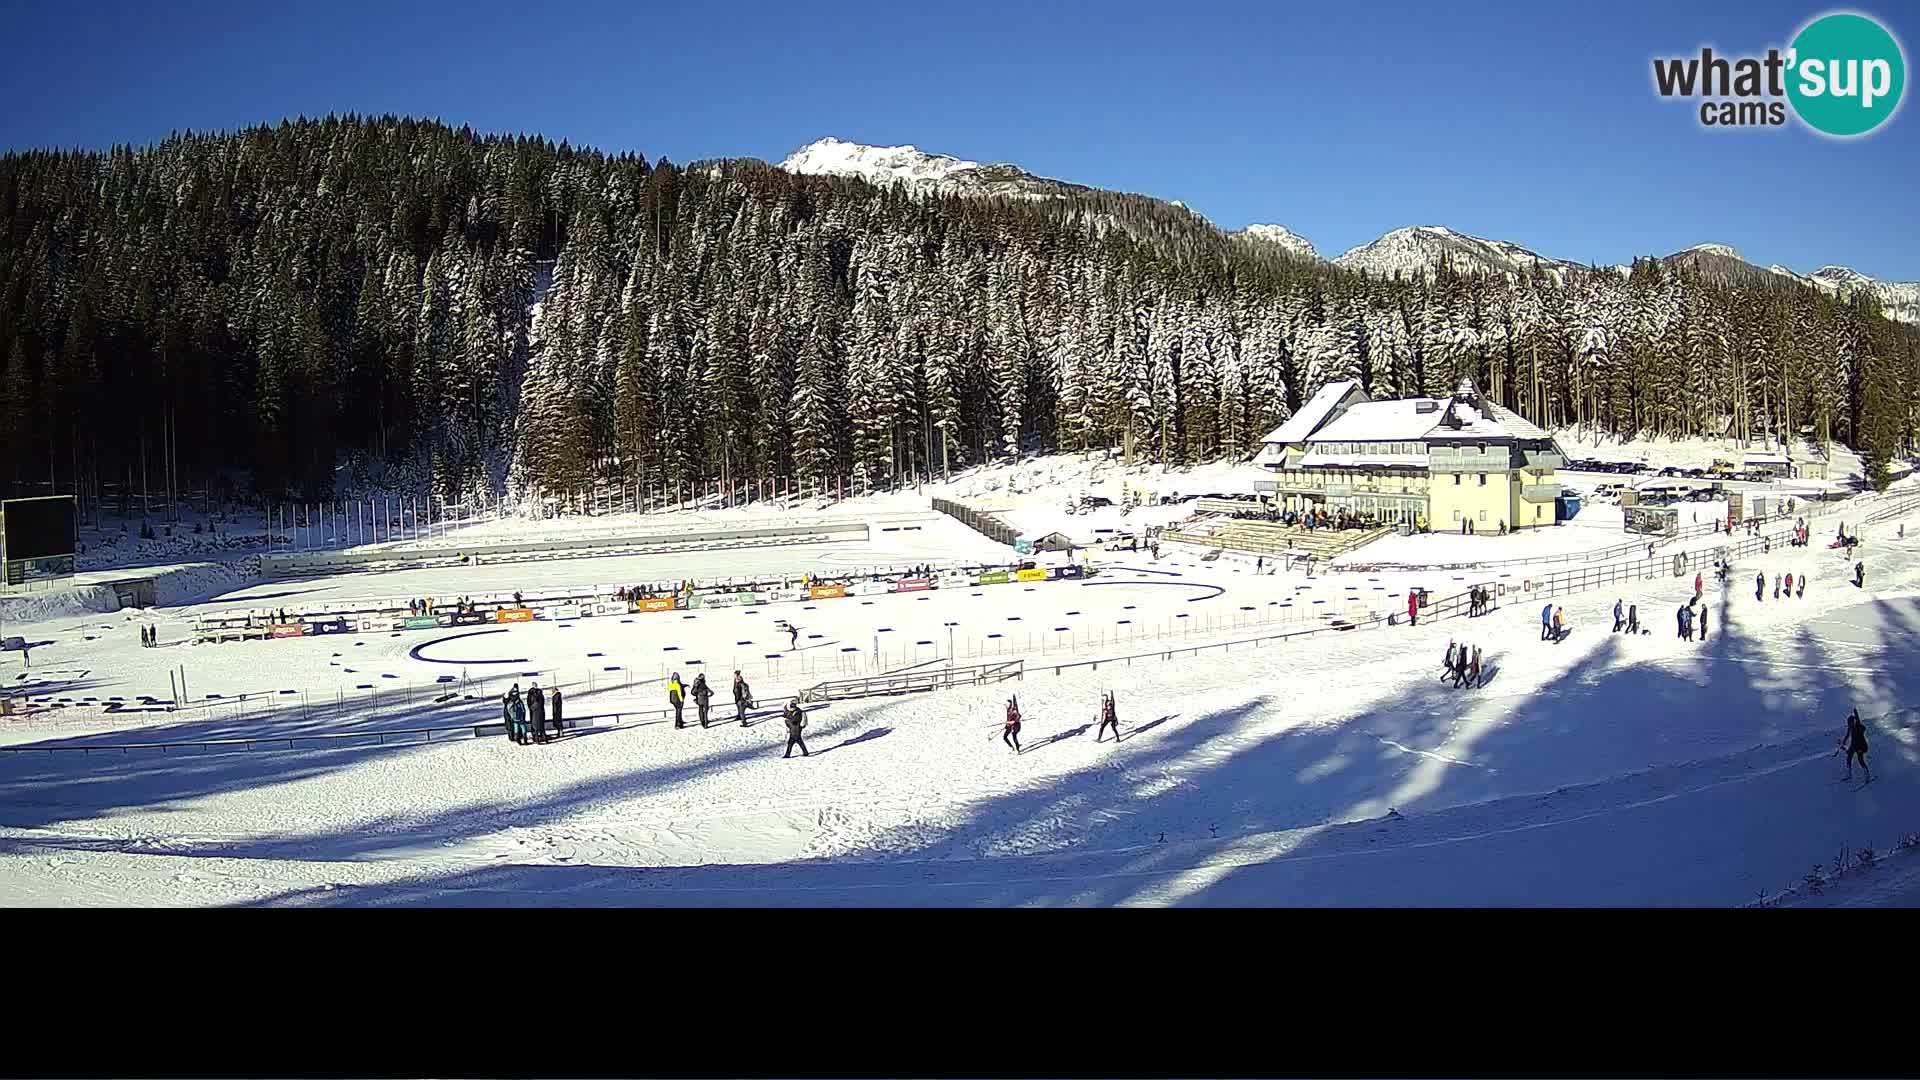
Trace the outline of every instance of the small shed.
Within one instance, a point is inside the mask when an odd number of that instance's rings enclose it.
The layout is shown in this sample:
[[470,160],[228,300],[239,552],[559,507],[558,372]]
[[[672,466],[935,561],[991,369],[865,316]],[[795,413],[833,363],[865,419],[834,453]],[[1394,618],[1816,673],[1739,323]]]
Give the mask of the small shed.
[[1678,512],[1675,508],[1647,506],[1633,506],[1624,509],[1624,524],[1627,532],[1647,535],[1666,536],[1676,535],[1678,530]]
[[1792,470],[1791,464],[1785,454],[1767,451],[1746,454],[1743,461],[1743,469],[1747,474],[1775,478],[1790,475]]
[[1070,552],[1081,546],[1065,533],[1054,531],[1032,539],[1032,549],[1036,551],[1053,552],[1065,551]]

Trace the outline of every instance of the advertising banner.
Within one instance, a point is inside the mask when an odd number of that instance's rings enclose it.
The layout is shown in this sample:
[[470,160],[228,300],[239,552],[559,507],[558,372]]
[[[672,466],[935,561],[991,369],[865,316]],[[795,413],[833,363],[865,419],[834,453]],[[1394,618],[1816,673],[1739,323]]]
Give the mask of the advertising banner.
[[285,638],[300,637],[304,635],[304,624],[300,623],[284,623],[269,625],[269,637],[274,638]]
[[622,614],[627,612],[627,605],[617,602],[601,602],[594,605],[594,614],[600,616]]
[[1080,565],[1070,564],[1055,568],[1054,576],[1059,579],[1077,579],[1083,577],[1083,569]]
[[893,591],[897,593],[920,591],[925,591],[932,588],[932,583],[926,578],[910,578],[897,581],[893,584]]
[[552,617],[557,620],[567,620],[580,618],[583,610],[577,605],[562,605],[552,609]]
[[970,576],[963,573],[950,571],[939,574],[936,578],[936,587],[942,588],[955,587],[963,587],[974,583],[974,579]]
[[670,597],[645,598],[634,603],[633,610],[637,612],[656,612],[674,610],[674,600]]
[[1045,581],[1047,577],[1047,571],[1039,568],[1033,569],[1024,569],[1017,572],[1016,577],[1019,582]]
[[[312,623],[312,634],[341,634],[349,632],[351,628],[346,619],[335,619],[331,621]],[[437,626],[437,620],[429,620],[435,623]]]
[[976,583],[980,585],[987,585],[1008,583],[1010,579],[1007,571],[991,571],[979,575]]
[[764,595],[770,602],[787,602],[796,601],[808,598],[807,590],[796,588],[783,588],[772,590]]
[[431,616],[412,616],[405,618],[402,624],[404,629],[432,629],[440,626],[438,618]]
[[517,623],[534,621],[535,613],[529,608],[521,607],[519,608],[503,608],[496,611],[495,615],[497,623]]
[[854,595],[867,596],[885,594],[891,590],[888,583],[875,581],[859,582],[847,590]]
[[486,615],[478,611],[468,611],[454,614],[451,618],[451,625],[461,626],[482,624],[487,621]]
[[839,598],[847,595],[846,587],[841,585],[811,587],[809,591],[810,599]]
[[735,606],[737,599],[736,595],[731,593],[716,593],[712,594],[696,594],[691,600],[689,606],[694,607],[722,608]]

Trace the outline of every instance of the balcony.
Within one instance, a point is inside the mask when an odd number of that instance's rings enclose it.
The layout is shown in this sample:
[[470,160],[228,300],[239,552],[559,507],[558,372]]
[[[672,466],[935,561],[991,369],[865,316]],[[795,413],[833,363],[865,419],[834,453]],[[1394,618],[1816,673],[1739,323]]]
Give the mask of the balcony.
[[1540,503],[1551,502],[1557,499],[1561,492],[1561,485],[1556,484],[1543,484],[1523,485],[1520,490],[1521,498],[1526,501]]
[[1511,468],[1511,457],[1505,447],[1482,453],[1451,452],[1435,446],[1429,452],[1429,470],[1434,473],[1491,472],[1502,472]]
[[1523,451],[1526,469],[1537,471],[1546,470],[1556,470],[1565,468],[1566,462],[1564,455],[1549,451],[1537,451],[1530,450]]

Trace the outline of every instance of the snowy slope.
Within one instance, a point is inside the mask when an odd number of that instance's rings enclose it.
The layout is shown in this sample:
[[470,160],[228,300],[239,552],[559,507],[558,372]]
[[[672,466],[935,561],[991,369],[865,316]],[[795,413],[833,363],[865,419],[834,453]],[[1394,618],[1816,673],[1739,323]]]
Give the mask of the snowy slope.
[[1073,191],[1085,191],[1085,187],[1034,175],[1010,164],[987,164],[923,151],[911,145],[877,147],[827,137],[797,149],[778,165],[782,170],[805,175],[831,175],[857,177],[876,184],[903,183],[911,190],[971,195],[1002,195],[1041,199]]
[[1284,226],[1276,224],[1251,224],[1236,234],[1249,239],[1276,246],[1290,253],[1304,258],[1318,259],[1318,253],[1311,242]]
[[1476,237],[1442,226],[1415,226],[1396,229],[1365,245],[1351,249],[1333,260],[1336,266],[1388,276],[1398,273],[1404,276],[1428,275],[1445,262],[1464,273],[1491,273],[1522,277],[1532,273],[1536,264],[1553,276],[1574,268],[1575,264],[1547,258],[1510,242]]

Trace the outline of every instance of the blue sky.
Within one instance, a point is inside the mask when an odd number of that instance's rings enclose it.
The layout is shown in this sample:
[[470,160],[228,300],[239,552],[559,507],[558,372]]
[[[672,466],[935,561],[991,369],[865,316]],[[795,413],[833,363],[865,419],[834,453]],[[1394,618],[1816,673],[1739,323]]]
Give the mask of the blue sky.
[[[1703,43],[1738,54],[1780,45],[1824,6],[1780,3],[1381,3],[1051,3],[652,4],[579,0],[569,4],[263,3],[259,2],[20,4],[0,41],[0,148],[143,144],[177,129],[220,129],[342,110],[411,114],[682,161],[715,156],[780,157],[823,135],[1018,164],[1044,175],[1183,201],[1224,227],[1275,221],[1302,233],[1329,257],[1403,224],[1444,224],[1574,260],[1611,263],[1709,241],[1734,244],[1749,260],[1806,270],[1837,262],[1886,279],[1919,280],[1920,116],[1911,105],[1865,140],[1825,140],[1800,129],[1704,131],[1689,104],[1655,99],[1650,58],[1695,53]],[[1920,12],[1906,1],[1856,8],[1880,18],[1914,51]]]

